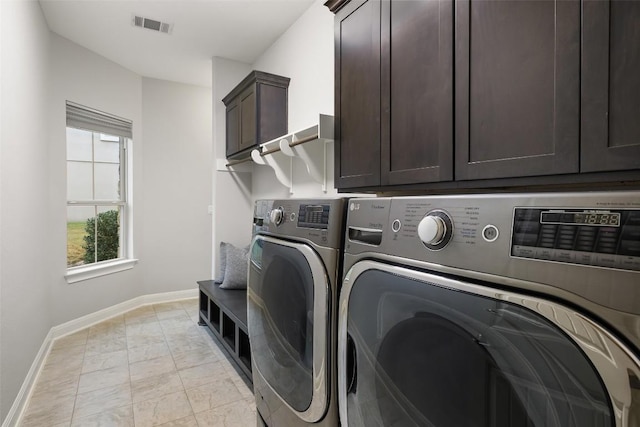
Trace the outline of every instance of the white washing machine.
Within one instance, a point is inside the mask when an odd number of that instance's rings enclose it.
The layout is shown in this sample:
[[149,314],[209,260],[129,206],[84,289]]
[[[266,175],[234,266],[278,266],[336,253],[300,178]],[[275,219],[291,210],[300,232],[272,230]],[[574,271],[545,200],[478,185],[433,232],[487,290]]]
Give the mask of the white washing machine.
[[338,384],[340,418],[343,426],[516,427],[640,427],[640,192],[608,192],[604,193],[521,194],[353,199],[349,201],[345,248],[344,278],[339,305]]

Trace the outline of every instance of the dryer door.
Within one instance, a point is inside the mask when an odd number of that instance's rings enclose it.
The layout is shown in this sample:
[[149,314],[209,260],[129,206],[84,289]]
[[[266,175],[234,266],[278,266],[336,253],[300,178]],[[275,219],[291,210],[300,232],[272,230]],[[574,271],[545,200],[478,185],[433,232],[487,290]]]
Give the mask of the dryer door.
[[248,329],[252,352],[252,361],[256,371],[284,403],[302,419],[311,423],[319,420],[325,412],[328,400],[327,394],[328,314],[328,278],[320,258],[309,246],[258,235],[252,243],[248,279]]
[[606,427],[639,425],[640,371],[637,358],[608,333],[584,316],[555,303],[447,278],[432,274],[369,261],[363,261],[354,265],[345,278],[341,294],[339,316],[339,401],[342,424],[350,426],[509,427]]

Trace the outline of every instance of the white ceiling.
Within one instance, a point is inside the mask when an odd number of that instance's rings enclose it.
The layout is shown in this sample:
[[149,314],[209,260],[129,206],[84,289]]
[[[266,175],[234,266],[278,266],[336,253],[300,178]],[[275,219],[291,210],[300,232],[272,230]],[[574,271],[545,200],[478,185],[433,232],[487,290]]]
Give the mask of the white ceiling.
[[[211,57],[222,57],[251,64],[310,7],[313,0],[169,0],[160,1],[139,0],[40,0],[47,23],[52,31],[117,63],[142,76],[211,87]],[[132,26],[133,14],[173,24],[171,35]]]

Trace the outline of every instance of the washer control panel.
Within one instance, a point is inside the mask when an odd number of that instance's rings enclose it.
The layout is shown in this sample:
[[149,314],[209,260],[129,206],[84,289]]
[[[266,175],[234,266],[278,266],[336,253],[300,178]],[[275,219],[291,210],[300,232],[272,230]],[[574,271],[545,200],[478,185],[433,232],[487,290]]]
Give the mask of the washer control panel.
[[355,259],[379,259],[484,280],[499,280],[504,286],[525,285],[539,292],[560,289],[564,292],[612,309],[640,315],[640,191],[610,191],[602,192],[538,193],[357,198],[349,200],[345,240],[345,273]]
[[[393,241],[420,241],[423,247],[431,251],[438,251],[449,248],[453,245],[475,245],[481,236],[482,228],[487,224],[481,222],[480,214],[481,208],[476,205],[454,205],[446,203],[438,203],[429,198],[416,198],[412,199],[395,199],[396,203],[387,207],[390,215],[388,228],[393,234]],[[383,205],[383,200],[377,199],[380,203],[371,205],[374,209],[369,209],[369,218],[373,218],[382,211],[379,207]],[[380,220],[363,223],[364,227],[384,229],[384,222]],[[490,243],[498,238],[498,229],[493,225],[493,230],[487,233],[492,237],[484,239]],[[352,215],[358,213],[357,209]],[[363,207],[367,205],[363,203]]]
[[598,267],[640,272],[640,192],[610,192],[606,193],[575,193],[404,197],[351,199],[349,208],[348,239],[355,243],[377,246],[379,251],[409,258],[417,258],[470,269],[479,267],[483,271],[494,271],[494,265],[505,265],[511,261],[543,261],[580,266]]
[[453,222],[448,213],[442,210],[432,210],[426,214],[418,224],[418,236],[427,249],[435,250],[439,250],[443,248],[451,241],[453,234]]
[[514,213],[511,247],[511,255],[515,257],[554,261],[603,267],[609,267],[640,271],[640,210],[630,209],[613,209],[591,208],[583,209],[541,208],[515,208]]

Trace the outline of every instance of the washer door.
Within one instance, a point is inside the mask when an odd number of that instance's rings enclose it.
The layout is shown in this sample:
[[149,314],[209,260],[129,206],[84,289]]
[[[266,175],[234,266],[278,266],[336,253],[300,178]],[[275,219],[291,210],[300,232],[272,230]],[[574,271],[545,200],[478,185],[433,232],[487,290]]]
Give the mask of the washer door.
[[640,369],[638,359],[606,331],[578,313],[551,302],[458,281],[427,273],[364,260],[355,265],[346,276],[341,295],[339,317],[339,397],[341,421],[345,425],[353,426],[578,427],[638,426],[640,421]]
[[264,236],[257,236],[252,243],[248,279],[248,329],[252,352],[252,361],[257,372],[284,403],[302,419],[309,422],[318,421],[325,413],[328,400],[327,392],[328,312],[328,301],[329,295],[328,278],[320,258],[309,246],[275,239]]

